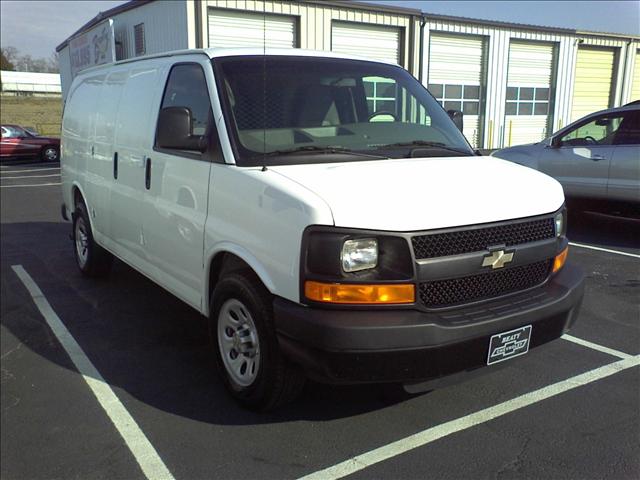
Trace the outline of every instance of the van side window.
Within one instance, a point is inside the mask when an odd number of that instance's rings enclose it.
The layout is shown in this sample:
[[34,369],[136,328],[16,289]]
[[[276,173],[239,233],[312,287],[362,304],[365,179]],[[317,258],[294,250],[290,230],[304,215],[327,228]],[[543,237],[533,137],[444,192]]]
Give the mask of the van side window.
[[[213,121],[210,98],[204,73],[202,67],[198,64],[178,64],[173,67],[170,73],[165,90],[161,106],[161,115],[163,110],[170,108],[180,109],[189,112],[191,121],[189,139],[194,148],[189,148],[189,143],[184,147],[177,146],[172,148],[179,150],[190,150],[196,154],[198,140],[201,146],[209,130],[210,125]],[[160,124],[158,130],[156,140],[160,131]]]

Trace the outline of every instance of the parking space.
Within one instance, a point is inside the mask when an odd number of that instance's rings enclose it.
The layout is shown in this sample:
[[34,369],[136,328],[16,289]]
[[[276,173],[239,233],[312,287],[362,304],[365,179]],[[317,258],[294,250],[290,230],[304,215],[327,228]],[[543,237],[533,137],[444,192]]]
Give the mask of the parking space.
[[[2,212],[1,251],[2,459],[1,478],[161,478],[162,470],[144,470],[138,442],[148,441],[167,470],[176,479],[217,478],[295,478],[316,473],[318,479],[350,475],[355,478],[637,478],[640,474],[639,439],[640,343],[640,243],[637,237],[640,221],[593,213],[570,214],[569,238],[578,244],[615,251],[610,252],[573,245],[569,260],[580,264],[587,274],[586,294],[580,317],[570,335],[585,342],[558,340],[469,381],[421,395],[403,395],[392,389],[375,386],[333,387],[310,383],[300,401],[271,414],[254,414],[241,409],[228,397],[213,367],[203,320],[194,310],[118,261],[109,280],[84,280],[76,270],[69,235],[71,226],[59,219],[60,192],[57,183],[58,166],[24,163],[0,168]],[[42,292],[43,297],[103,379],[109,389],[139,429],[132,438],[117,431],[118,419],[109,416],[113,403],[101,404],[91,384],[100,378],[83,378],[42,314],[24,282],[17,275],[13,265],[21,265]]]

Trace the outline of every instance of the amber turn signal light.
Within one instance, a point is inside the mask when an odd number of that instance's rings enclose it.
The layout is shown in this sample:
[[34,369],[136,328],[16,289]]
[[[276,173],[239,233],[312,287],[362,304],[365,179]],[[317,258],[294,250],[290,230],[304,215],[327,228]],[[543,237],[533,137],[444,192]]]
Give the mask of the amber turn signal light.
[[394,304],[413,303],[415,300],[415,286],[412,284],[348,284],[326,283],[311,281],[305,281],[305,296],[310,300],[327,303],[346,304]]
[[556,273],[558,271],[563,267],[566,262],[567,257],[568,253],[568,245],[563,251],[554,258],[553,267],[553,273]]

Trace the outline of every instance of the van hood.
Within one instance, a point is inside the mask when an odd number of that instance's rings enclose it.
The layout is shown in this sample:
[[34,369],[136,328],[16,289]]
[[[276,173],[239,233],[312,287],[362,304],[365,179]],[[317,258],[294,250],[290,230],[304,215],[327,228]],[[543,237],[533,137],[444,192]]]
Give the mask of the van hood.
[[477,224],[525,217],[554,212],[565,202],[561,185],[551,177],[531,169],[493,157],[448,157],[444,158],[420,158],[279,166],[268,168],[302,185],[322,198],[331,209],[336,226],[354,228],[396,231],[414,231]]

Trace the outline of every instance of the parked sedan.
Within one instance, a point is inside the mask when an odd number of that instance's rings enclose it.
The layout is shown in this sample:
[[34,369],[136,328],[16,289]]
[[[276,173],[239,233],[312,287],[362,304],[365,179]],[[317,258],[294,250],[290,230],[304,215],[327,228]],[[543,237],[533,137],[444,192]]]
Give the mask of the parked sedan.
[[491,155],[542,171],[555,178],[563,185],[566,197],[577,199],[605,200],[629,202],[635,205],[640,204],[640,101],[625,106],[593,113],[563,128],[550,137],[538,143],[511,147],[496,151]]
[[60,145],[60,139],[35,135],[20,126],[14,125],[1,125],[0,158],[6,158],[13,157],[18,158],[35,156],[39,158],[43,161],[55,161],[59,160]]

